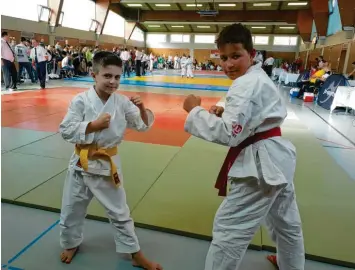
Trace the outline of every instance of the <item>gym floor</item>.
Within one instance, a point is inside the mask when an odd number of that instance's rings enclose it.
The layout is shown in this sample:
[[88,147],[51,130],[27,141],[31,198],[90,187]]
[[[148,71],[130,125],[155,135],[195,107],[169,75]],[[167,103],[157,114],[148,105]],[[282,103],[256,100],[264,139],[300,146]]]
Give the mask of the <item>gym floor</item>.
[[[211,236],[213,216],[221,200],[213,186],[227,149],[189,136],[183,129],[186,114],[182,109],[182,103],[186,95],[191,93],[202,96],[202,106],[207,108],[221,100],[231,82],[219,73],[199,72],[194,79],[181,78],[176,71],[162,71],[140,78],[133,77],[121,80],[120,93],[129,96],[135,94],[141,95],[147,107],[154,111],[156,118],[153,128],[144,134],[128,130],[119,151],[122,157],[128,203],[137,226],[185,235],[179,236],[146,229],[136,229],[142,246],[148,255],[162,263],[167,270],[181,269],[202,270],[209,242],[186,237],[191,236],[207,239]],[[59,261],[58,214],[31,208],[32,207],[58,212],[61,204],[62,189],[69,158],[74,147],[63,140],[58,132],[58,126],[66,112],[69,102],[74,95],[88,88],[93,83],[89,77],[81,79],[49,81],[47,90],[39,91],[37,85],[21,85],[19,91],[11,93],[2,92],[2,107],[2,264],[5,269],[44,269],[84,269],[133,269],[125,258],[115,254],[111,230],[105,230],[109,224],[92,220],[87,220],[83,247],[71,266],[62,265]],[[314,104],[305,104],[299,100],[288,98],[289,87],[278,86],[285,99],[289,114],[283,126],[283,134],[297,146],[298,161],[295,179],[296,192],[303,223],[306,251],[312,259],[324,259],[330,262],[351,266],[355,265],[354,247],[355,239],[352,235],[355,225],[355,207],[353,200],[355,185],[355,123],[354,116],[342,113],[332,114]],[[245,259],[242,269],[273,269],[265,258],[266,252],[249,250]],[[270,248],[274,246],[262,227],[252,241],[253,248]],[[88,210],[90,218],[106,221],[105,210],[94,200]],[[347,269],[308,260],[306,269]],[[10,204],[20,204],[28,207],[15,206]],[[158,244],[153,245],[153,241],[158,240]]]

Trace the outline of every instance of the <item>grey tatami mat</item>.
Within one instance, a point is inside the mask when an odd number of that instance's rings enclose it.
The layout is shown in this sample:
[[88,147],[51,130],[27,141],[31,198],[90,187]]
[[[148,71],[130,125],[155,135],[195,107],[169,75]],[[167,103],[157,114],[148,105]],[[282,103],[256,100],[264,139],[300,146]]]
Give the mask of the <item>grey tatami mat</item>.
[[[133,270],[138,268],[132,267],[130,262],[126,256],[116,254],[112,233],[112,229],[109,224],[91,220],[86,220],[85,231],[85,239],[81,249],[72,264],[68,265],[61,263],[59,259],[60,251],[58,225],[59,214],[2,203],[2,240],[2,252],[1,256],[3,269],[24,270],[57,270],[62,269],[71,270]],[[160,262],[166,270],[203,270],[205,256],[209,247],[209,242],[142,229],[136,229],[142,249],[149,257]],[[241,270],[271,270],[275,269],[265,260],[266,253],[262,252],[249,250],[246,255]],[[307,261],[306,270],[335,270],[348,269],[329,265]],[[10,268],[7,262],[11,261]]]

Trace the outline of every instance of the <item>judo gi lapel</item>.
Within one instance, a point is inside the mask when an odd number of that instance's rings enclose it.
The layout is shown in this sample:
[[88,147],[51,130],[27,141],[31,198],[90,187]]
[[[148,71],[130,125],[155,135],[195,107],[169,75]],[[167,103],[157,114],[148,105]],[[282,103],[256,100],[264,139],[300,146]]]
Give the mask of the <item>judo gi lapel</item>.
[[92,86],[88,92],[88,99],[93,110],[97,117],[102,114],[103,110],[105,104],[103,102],[99,97],[95,90],[94,85],[93,88]]

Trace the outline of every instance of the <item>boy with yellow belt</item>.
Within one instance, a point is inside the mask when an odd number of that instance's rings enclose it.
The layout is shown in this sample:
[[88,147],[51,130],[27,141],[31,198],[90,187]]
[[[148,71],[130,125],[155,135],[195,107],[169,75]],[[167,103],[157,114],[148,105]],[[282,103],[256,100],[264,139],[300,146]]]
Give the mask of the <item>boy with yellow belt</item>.
[[109,219],[115,231],[116,252],[132,254],[133,265],[150,270],[159,270],[163,268],[159,265],[146,259],[140,249],[137,237],[134,230],[134,223],[130,216],[130,211],[127,205],[120,159],[117,148],[122,140],[126,128],[131,128],[140,131],[144,131],[150,128],[154,120],[154,115],[150,110],[146,109],[139,96],[130,99],[122,95],[115,93],[119,85],[120,77],[122,73],[122,62],[116,55],[110,52],[97,52],[93,59],[93,77],[96,84],[88,90],[79,94],[72,100],[67,113],[60,126],[60,133],[65,140],[76,145],[75,150],[70,160],[64,187],[60,220],[60,243],[64,250],[61,254],[61,262],[70,263],[78,250],[83,240],[83,227],[88,205],[94,196],[105,208]]

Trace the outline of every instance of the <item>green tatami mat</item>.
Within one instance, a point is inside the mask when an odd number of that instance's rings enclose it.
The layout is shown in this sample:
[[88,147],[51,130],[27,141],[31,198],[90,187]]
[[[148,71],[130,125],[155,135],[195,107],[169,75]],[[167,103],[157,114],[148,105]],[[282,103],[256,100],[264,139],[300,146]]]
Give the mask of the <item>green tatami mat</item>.
[[65,141],[59,133],[54,135],[33,143],[19,148],[12,152],[27,154],[57,158],[61,158],[67,160],[70,158],[74,150],[74,144],[69,143]]
[[[290,139],[296,147],[297,151],[297,168],[294,182],[295,182],[297,201],[300,209],[303,226],[306,252],[309,254],[333,259],[355,263],[355,205],[354,200],[355,188],[355,184],[344,171],[332,158],[326,151],[312,134],[307,130],[293,129],[289,128],[283,130],[285,137]],[[269,238],[265,229],[262,238],[263,245],[274,246],[273,242]]]
[[56,133],[50,132],[33,131],[31,130],[19,129],[3,127],[1,129],[1,149],[4,150],[9,151],[22,146],[25,145],[29,144],[33,142],[55,134]]
[[[214,144],[210,144],[196,138],[191,137],[161,176],[158,181],[148,193],[133,212],[133,217],[136,222],[191,233],[207,236],[211,236],[214,216],[217,209],[223,198],[217,195],[217,191],[214,187],[214,183],[227,151],[227,148]],[[261,236],[259,230],[254,239],[253,244],[261,246]]]
[[[179,147],[164,146],[134,142],[123,142],[120,147],[119,150],[122,162],[124,178],[124,186],[127,193],[127,198],[128,204],[132,210],[158,177],[173,157],[180,149]],[[45,206],[59,209],[61,206],[62,191],[65,178],[65,172],[42,185],[25,195],[19,198],[18,201],[33,204]],[[95,201],[89,206],[88,214],[106,218],[105,210]],[[50,196],[42,194],[51,194]],[[67,167],[68,162],[65,162]]]
[[67,165],[68,165],[66,160],[22,154],[9,152],[2,155],[1,185],[2,188],[1,193],[1,198],[6,199],[13,200],[46,181],[66,169]]

